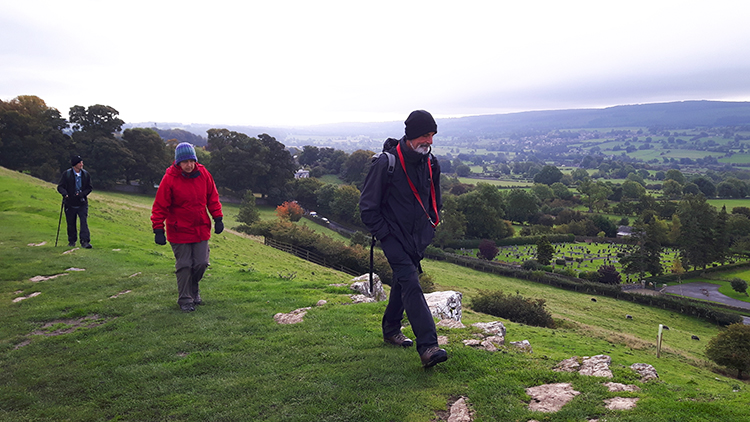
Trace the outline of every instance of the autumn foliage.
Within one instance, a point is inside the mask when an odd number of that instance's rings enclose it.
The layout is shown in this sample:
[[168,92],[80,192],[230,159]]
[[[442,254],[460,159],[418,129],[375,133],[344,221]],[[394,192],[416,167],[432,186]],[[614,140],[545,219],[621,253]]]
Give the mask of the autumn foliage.
[[295,202],[290,202],[288,201],[283,203],[276,208],[276,213],[279,218],[283,220],[296,222],[300,220],[304,213],[304,212],[301,206]]

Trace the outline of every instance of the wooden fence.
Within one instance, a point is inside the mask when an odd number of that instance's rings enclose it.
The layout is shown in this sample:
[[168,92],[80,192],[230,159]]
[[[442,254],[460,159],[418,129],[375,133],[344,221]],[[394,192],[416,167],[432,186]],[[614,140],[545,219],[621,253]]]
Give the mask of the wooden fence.
[[344,266],[332,263],[322,256],[308,250],[287,243],[274,240],[268,237],[265,237],[264,244],[274,248],[294,255],[298,257],[314,263],[340,271],[353,276],[359,276],[363,274]]

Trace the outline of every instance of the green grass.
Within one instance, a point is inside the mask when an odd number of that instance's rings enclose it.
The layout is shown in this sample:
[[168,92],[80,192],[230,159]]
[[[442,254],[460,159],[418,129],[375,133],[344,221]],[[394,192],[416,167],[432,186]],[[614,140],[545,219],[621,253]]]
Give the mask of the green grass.
[[[425,372],[414,350],[388,347],[381,340],[380,319],[386,303],[349,305],[348,289],[329,285],[348,281],[348,276],[287,255],[249,239],[226,232],[211,238],[211,264],[201,288],[206,305],[187,315],[178,310],[173,258],[169,247],[154,245],[149,220],[150,200],[98,191],[91,195],[90,223],[94,248],[63,254],[69,247],[53,247],[60,202],[53,185],[0,168],[0,419],[0,420],[143,421],[437,421],[452,397],[467,396],[475,412],[475,421],[584,421],[594,417],[614,421],[748,421],[749,385],[714,372],[703,356],[704,341],[719,333],[719,328],[700,320],[657,309],[604,298],[592,303],[589,296],[431,261],[423,264],[440,288],[464,292],[464,324],[499,319],[470,310],[471,298],[481,289],[498,289],[546,299],[549,309],[562,326],[556,329],[535,328],[505,321],[508,341],[529,339],[535,351],[528,355],[508,349],[495,354],[462,346],[461,340],[472,338],[477,329],[438,329],[438,334],[448,336],[449,361]],[[598,379],[550,370],[558,361],[573,356],[589,356],[600,353],[612,355],[613,381],[640,384],[642,392],[629,394],[642,398],[635,409],[622,412],[605,410],[602,400],[618,395],[607,391]],[[570,382],[581,394],[556,414],[528,412],[525,388],[550,382]],[[627,366],[637,362],[651,363],[659,371],[660,381],[641,385]],[[301,325],[276,325],[273,315],[313,305]],[[35,331],[73,327],[76,319],[90,316],[99,324],[56,336],[34,335]],[[653,355],[657,324],[666,323],[672,329],[665,335],[666,352],[660,360]],[[35,275],[69,274],[35,284],[28,280]],[[12,299],[35,292],[42,294],[13,304]],[[690,341],[690,334],[701,336],[701,342]],[[327,305],[313,307],[322,298]],[[86,271],[65,271],[73,266]]]

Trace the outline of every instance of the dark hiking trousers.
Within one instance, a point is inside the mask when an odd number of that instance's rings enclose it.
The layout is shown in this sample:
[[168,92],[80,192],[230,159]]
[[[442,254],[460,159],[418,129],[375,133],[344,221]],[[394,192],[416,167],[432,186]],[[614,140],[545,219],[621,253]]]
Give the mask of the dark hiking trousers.
[[194,301],[198,301],[200,297],[199,290],[199,283],[202,278],[209,263],[209,251],[208,240],[196,243],[188,243],[182,244],[174,243],[170,243],[176,260],[175,269],[179,294],[178,305],[192,304]]
[[403,315],[405,311],[411,325],[416,338],[416,350],[420,355],[429,348],[438,345],[435,323],[432,316],[419,283],[418,267],[404,250],[402,246],[395,236],[390,235],[381,240],[381,246],[393,271],[393,280],[389,300],[382,321],[383,337],[390,337],[400,332]]
[[66,207],[65,210],[67,229],[68,242],[71,244],[75,244],[78,238],[77,227],[77,218],[80,219],[80,239],[81,243],[90,243],[90,234],[87,222],[88,210],[88,205],[77,207]]

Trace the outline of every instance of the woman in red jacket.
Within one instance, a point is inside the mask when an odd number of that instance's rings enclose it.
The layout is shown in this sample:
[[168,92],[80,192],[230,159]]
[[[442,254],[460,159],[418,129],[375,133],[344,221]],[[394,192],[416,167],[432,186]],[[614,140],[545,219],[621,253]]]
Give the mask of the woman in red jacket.
[[168,168],[160,183],[152,209],[151,219],[156,243],[163,246],[169,240],[176,260],[175,271],[179,292],[178,304],[183,312],[195,311],[195,305],[203,304],[199,291],[199,283],[209,263],[209,245],[211,225],[209,213],[214,220],[215,233],[219,235],[224,230],[222,208],[214,179],[204,166],[198,163],[193,145],[185,142],[176,147],[174,164]]

